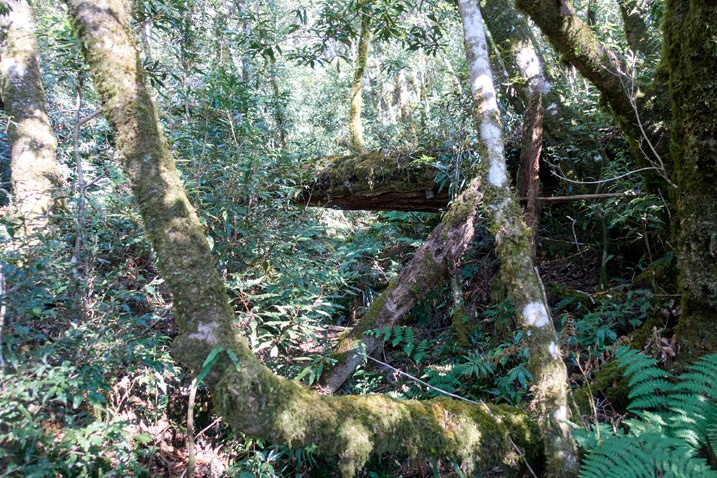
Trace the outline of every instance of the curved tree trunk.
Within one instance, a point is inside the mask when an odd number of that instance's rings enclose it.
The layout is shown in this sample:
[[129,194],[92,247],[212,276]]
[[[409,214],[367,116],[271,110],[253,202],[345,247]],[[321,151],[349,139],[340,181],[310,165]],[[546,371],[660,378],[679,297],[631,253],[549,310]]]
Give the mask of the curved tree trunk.
[[234,318],[222,280],[215,268],[202,226],[186,195],[158,122],[130,33],[125,4],[122,0],[67,0],[92,77],[103,105],[103,111],[115,132],[116,145],[122,156],[122,165],[128,177],[148,235],[157,255],[160,271],[174,299],[174,314],[180,333],[173,345],[173,353],[177,360],[197,372],[213,357],[205,382],[211,390],[217,412],[235,429],[271,442],[297,448],[313,446],[318,453],[339,456],[342,475],[352,477],[373,453],[400,452],[415,458],[448,457],[459,461],[467,474],[493,472],[495,466],[506,476],[522,476],[522,468],[509,437],[524,451],[528,460],[536,460],[535,440],[537,436],[521,411],[511,408],[476,406],[445,399],[425,402],[395,400],[381,395],[333,397],[319,396],[298,383],[275,376],[254,357],[245,338],[233,327]]
[[367,14],[361,13],[361,24],[357,55],[355,64],[353,81],[351,91],[349,115],[349,141],[352,148],[356,151],[362,153],[366,152],[363,136],[363,128],[361,120],[363,84],[365,71],[367,63],[371,32],[370,28],[371,24],[370,18]]
[[496,248],[501,261],[501,278],[520,317],[520,322],[525,329],[529,353],[529,368],[533,377],[534,401],[540,413],[540,424],[545,440],[547,465],[546,476],[560,477],[577,476],[579,465],[568,422],[567,373],[558,348],[556,331],[549,315],[541,285],[530,256],[529,234],[522,220],[518,205],[510,189],[506,171],[500,116],[490,66],[481,13],[477,2],[470,0],[459,0],[458,5],[463,27],[467,60],[473,97],[476,128],[479,133],[481,156],[486,169],[484,206],[487,212],[490,228],[495,237]]
[[673,201],[676,205],[675,234],[678,240],[678,256],[681,273],[678,281],[682,292],[682,313],[675,333],[681,346],[680,357],[686,363],[701,355],[717,351],[717,336],[714,325],[717,314],[717,190],[717,79],[717,49],[713,33],[717,28],[717,6],[714,2],[671,0],[666,3],[664,22],[664,61],[668,69],[673,115],[671,150],[678,189],[673,192]]
[[16,206],[24,221],[25,233],[29,234],[41,230],[47,225],[50,212],[55,204],[54,189],[61,186],[63,182],[56,165],[56,153],[57,141],[45,108],[45,94],[42,86],[35,34],[35,21],[34,12],[26,0],[7,0],[6,4],[12,11],[0,17],[0,42],[2,46],[2,56],[0,60],[0,72],[1,92],[9,122],[8,132],[11,151],[11,180]]

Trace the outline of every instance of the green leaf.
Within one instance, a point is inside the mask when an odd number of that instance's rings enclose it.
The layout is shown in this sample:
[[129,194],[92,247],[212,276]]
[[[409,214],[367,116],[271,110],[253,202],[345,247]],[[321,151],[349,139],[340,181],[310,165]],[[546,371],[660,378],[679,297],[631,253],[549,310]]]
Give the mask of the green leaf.
[[217,361],[220,353],[225,349],[221,346],[217,346],[209,353],[203,364],[202,368],[199,373],[196,379],[196,384],[200,383],[208,374],[213,366]]

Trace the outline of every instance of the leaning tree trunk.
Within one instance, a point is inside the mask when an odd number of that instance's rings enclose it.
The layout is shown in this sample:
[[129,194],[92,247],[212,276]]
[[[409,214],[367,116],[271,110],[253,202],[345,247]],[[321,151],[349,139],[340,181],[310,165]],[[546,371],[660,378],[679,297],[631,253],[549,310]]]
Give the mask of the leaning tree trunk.
[[174,316],[180,332],[173,345],[173,354],[177,360],[197,372],[208,362],[213,364],[205,379],[217,411],[234,429],[268,441],[295,448],[314,447],[317,453],[339,457],[342,475],[353,477],[373,453],[398,452],[415,458],[448,457],[459,462],[467,474],[493,472],[496,467],[506,476],[523,476],[523,469],[511,440],[525,453],[528,460],[536,460],[535,433],[523,412],[513,408],[476,406],[445,399],[424,402],[395,400],[381,395],[333,397],[320,396],[298,383],[278,377],[261,364],[249,349],[247,339],[234,328],[234,318],[222,280],[215,267],[202,226],[186,195],[158,121],[131,36],[124,0],[66,0],[107,119],[115,132],[115,141],[148,235],[155,250],[161,274],[173,296]]
[[682,313],[675,332],[681,346],[680,357],[686,363],[697,356],[717,351],[717,336],[714,325],[717,315],[717,165],[717,47],[714,41],[714,32],[717,28],[717,6],[713,2],[699,1],[671,0],[666,3],[664,22],[664,41],[663,60],[669,72],[669,82],[673,114],[671,150],[675,173],[674,179],[678,187],[673,193],[673,202],[676,206],[674,226],[677,240],[680,271],[679,283],[682,294]]
[[360,12],[361,24],[357,55],[354,68],[354,76],[351,90],[349,116],[349,141],[352,148],[356,151],[362,153],[366,152],[363,136],[363,128],[361,120],[363,85],[365,71],[367,63],[371,32],[370,28],[371,24],[371,20],[368,14]]
[[42,230],[46,225],[57,196],[53,191],[63,183],[57,169],[56,160],[57,141],[45,108],[45,94],[42,86],[35,34],[35,21],[34,12],[26,0],[7,0],[6,5],[11,9],[7,14],[0,16],[0,42],[1,46],[0,73],[1,93],[9,122],[8,131],[11,153],[11,179],[15,202],[27,234]]
[[490,66],[487,46],[478,3],[473,0],[459,0],[458,4],[464,32],[465,46],[474,103],[474,115],[480,140],[480,151],[485,170],[484,192],[484,204],[501,262],[501,278],[520,317],[529,350],[529,368],[534,380],[532,389],[535,403],[540,413],[540,424],[545,440],[547,464],[545,476],[577,476],[579,465],[568,422],[567,385],[567,373],[558,348],[556,331],[548,312],[543,291],[530,255],[529,234],[522,220],[519,207],[511,192],[507,176],[502,137],[502,128]]
[[364,354],[371,354],[383,343],[383,339],[363,333],[369,330],[395,326],[429,290],[446,281],[450,272],[453,272],[461,256],[467,249],[474,235],[474,222],[478,204],[482,197],[479,179],[474,179],[469,186],[454,202],[442,220],[416,252],[410,262],[406,265],[397,278],[375,301],[356,327],[342,337],[337,345],[334,356],[338,361],[337,365],[322,376],[321,385],[326,393],[333,393],[349,378],[364,359]]

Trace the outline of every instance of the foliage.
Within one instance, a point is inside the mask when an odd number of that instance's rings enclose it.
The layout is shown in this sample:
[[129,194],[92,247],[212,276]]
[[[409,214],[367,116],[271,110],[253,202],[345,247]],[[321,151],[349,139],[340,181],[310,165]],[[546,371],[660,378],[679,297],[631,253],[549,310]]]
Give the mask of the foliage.
[[[123,473],[140,475],[147,472],[145,459],[148,443],[130,419],[129,406],[135,407],[135,423],[154,423],[166,408],[168,387],[178,380],[179,373],[168,353],[166,337],[151,332],[151,327],[166,320],[152,313],[140,313],[138,307],[152,299],[147,287],[152,277],[139,280],[138,290],[124,290],[117,285],[129,285],[124,271],[108,275],[96,275],[92,270],[84,280],[103,291],[103,295],[91,294],[92,310],[87,316],[82,314],[83,306],[76,294],[78,290],[87,293],[87,287],[78,288],[76,267],[64,258],[69,257],[62,242],[45,236],[44,245],[33,256],[27,255],[21,240],[13,241],[15,247],[0,252],[0,264],[6,284],[11,284],[10,292],[0,299],[11,313],[5,319],[3,330],[3,350],[7,364],[0,374],[0,463],[10,476],[98,476],[113,470]],[[122,260],[126,250],[121,250],[117,256],[105,255],[109,260]],[[102,244],[98,237],[91,235],[90,240],[95,246]],[[116,370],[124,370],[122,376],[116,375]]]
[[676,376],[657,367],[657,361],[627,347],[621,347],[615,356],[629,378],[631,405],[627,408],[634,413],[636,418],[624,421],[628,431],[599,426],[593,432],[579,432],[580,442],[588,453],[582,468],[581,477],[613,477],[651,476],[654,472],[667,477],[715,477],[717,473],[704,457],[709,456],[713,461],[715,454],[715,426],[717,415],[717,388],[713,380],[717,373],[717,355],[704,356],[691,366],[688,371]]

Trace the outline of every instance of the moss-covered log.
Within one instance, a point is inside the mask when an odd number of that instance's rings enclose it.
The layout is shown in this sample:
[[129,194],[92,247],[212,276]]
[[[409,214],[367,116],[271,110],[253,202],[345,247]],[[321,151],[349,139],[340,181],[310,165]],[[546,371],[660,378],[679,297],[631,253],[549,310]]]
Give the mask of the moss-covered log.
[[57,170],[56,159],[57,141],[45,108],[45,95],[42,85],[35,34],[35,19],[33,10],[26,0],[7,0],[6,5],[10,10],[6,15],[0,15],[0,91],[9,120],[8,131],[11,153],[11,180],[15,203],[24,222],[25,232],[29,233],[44,228],[48,222],[48,217],[58,195],[54,189],[62,185],[63,181]]
[[323,375],[321,385],[329,392],[333,393],[347,380],[362,361],[364,354],[370,354],[382,343],[382,339],[363,334],[368,330],[386,327],[392,327],[410,311],[419,299],[425,296],[426,291],[433,289],[436,285],[445,282],[450,272],[454,272],[461,255],[467,250],[474,233],[473,225],[478,205],[482,197],[480,190],[480,181],[476,179],[469,186],[454,202],[440,223],[416,252],[412,259],[401,272],[398,277],[375,301],[356,327],[342,337],[338,344],[334,355],[339,361],[331,370]]
[[[346,210],[371,210],[376,211],[387,210],[429,212],[436,212],[448,209],[450,200],[447,187],[436,182],[439,171],[428,164],[413,162],[424,155],[399,152],[372,152],[362,155],[332,156],[323,158],[317,168],[316,179],[303,187],[301,193],[294,201],[298,205],[334,208]],[[568,196],[536,197],[538,203],[553,203],[580,200],[599,200],[624,196],[622,193],[605,193]],[[527,202],[528,197],[520,197],[521,204]]]
[[315,180],[304,188],[297,203],[313,206],[332,207],[348,210],[392,210],[436,212],[447,207],[449,199],[448,188],[439,186],[436,180],[439,171],[428,164],[417,164],[416,160],[421,159],[422,154],[412,154],[400,152],[373,152],[365,154],[327,157],[321,160]]
[[717,175],[717,75],[717,45],[714,40],[714,33],[717,28],[717,6],[714,2],[671,0],[666,3],[664,22],[664,62],[669,72],[669,84],[672,101],[673,123],[671,150],[675,172],[674,179],[678,186],[673,192],[673,202],[676,206],[675,235],[677,240],[680,271],[679,283],[682,293],[682,313],[676,331],[682,361],[691,362],[696,356],[717,351],[717,336],[714,325],[717,318]]
[[200,370],[209,355],[214,352],[217,359],[205,380],[212,393],[217,412],[235,429],[269,441],[297,448],[312,446],[320,453],[339,456],[343,476],[353,476],[372,454],[392,451],[414,457],[449,457],[460,462],[467,474],[480,476],[497,467],[505,476],[523,476],[522,468],[509,437],[524,451],[528,460],[537,460],[536,446],[541,439],[525,415],[516,409],[478,406],[447,400],[434,400],[429,402],[399,401],[378,395],[355,397],[319,396],[298,383],[276,376],[259,362],[251,352],[245,339],[233,326],[234,318],[222,280],[215,268],[202,226],[185,193],[157,119],[157,114],[146,86],[136,48],[132,41],[127,15],[127,4],[122,0],[66,0],[106,116],[115,132],[115,139],[148,235],[156,252],[161,273],[174,298],[174,315],[181,334],[172,345],[175,358],[195,371]]

